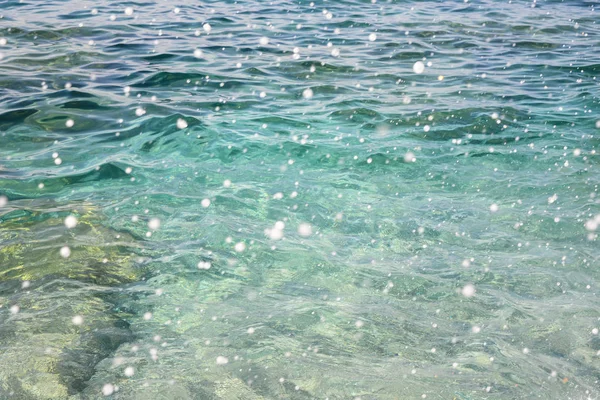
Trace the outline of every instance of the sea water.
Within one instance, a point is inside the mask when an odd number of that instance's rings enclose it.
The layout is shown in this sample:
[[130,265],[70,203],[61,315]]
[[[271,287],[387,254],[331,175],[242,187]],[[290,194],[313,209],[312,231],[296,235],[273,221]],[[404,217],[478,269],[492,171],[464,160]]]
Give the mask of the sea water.
[[599,134],[600,28],[596,1],[521,0],[407,1],[365,0],[166,2],[4,0],[0,5],[0,399],[594,399],[600,397],[600,259]]

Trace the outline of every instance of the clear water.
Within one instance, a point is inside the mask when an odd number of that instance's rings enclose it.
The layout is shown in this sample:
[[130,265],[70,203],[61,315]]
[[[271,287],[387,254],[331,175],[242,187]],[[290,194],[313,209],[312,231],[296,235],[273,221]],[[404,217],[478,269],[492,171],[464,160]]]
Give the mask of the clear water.
[[596,229],[600,219],[599,129],[600,33],[595,1],[321,1],[149,2],[4,0],[0,7],[0,156],[0,399],[293,399],[594,399],[600,396],[600,254]]

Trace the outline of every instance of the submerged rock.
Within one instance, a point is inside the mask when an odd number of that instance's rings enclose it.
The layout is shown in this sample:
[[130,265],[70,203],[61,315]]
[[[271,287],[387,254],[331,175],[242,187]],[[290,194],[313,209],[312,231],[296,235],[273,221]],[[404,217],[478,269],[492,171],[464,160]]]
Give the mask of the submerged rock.
[[[0,398],[37,399],[66,399],[81,392],[94,372],[96,365],[122,344],[134,339],[126,319],[128,314],[114,311],[114,304],[123,285],[140,279],[142,271],[135,267],[133,250],[136,245],[131,237],[104,227],[89,205],[78,205],[76,211],[59,206],[50,212],[41,210],[18,210],[1,216],[0,237],[4,245],[0,250],[0,364]],[[63,222],[67,215],[77,215],[77,227],[68,230]],[[70,257],[61,257],[60,248],[66,245],[71,248]]]

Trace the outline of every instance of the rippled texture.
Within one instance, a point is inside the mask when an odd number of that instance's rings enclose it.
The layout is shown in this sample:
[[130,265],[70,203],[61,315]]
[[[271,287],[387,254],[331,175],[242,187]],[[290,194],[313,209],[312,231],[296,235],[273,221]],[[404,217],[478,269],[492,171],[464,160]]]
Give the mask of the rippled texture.
[[[147,2],[8,0],[0,5],[0,80],[0,196],[0,275],[0,398],[5,399],[407,399],[585,399],[600,396],[600,303],[598,299],[600,255],[594,222],[600,222],[598,136],[599,29],[595,1],[481,2],[309,1]],[[72,214],[78,225],[68,230],[63,221]],[[422,75],[412,71],[417,60],[426,64]],[[69,246],[70,257],[61,257],[62,246]]]

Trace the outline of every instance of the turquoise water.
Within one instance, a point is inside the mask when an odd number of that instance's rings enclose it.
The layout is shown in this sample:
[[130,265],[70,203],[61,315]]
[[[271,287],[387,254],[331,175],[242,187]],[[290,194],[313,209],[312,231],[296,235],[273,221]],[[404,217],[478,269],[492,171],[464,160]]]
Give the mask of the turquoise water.
[[594,399],[600,397],[600,254],[597,235],[600,218],[599,130],[600,32],[595,1],[309,1],[144,2],[7,0],[0,5],[0,399]]

